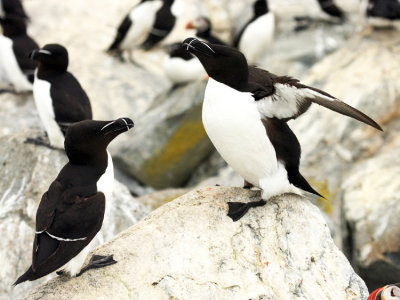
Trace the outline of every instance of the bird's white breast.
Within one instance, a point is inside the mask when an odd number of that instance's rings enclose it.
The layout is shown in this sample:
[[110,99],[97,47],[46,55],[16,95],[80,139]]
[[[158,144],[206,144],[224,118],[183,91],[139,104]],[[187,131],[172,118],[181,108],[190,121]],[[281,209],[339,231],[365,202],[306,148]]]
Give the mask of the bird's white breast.
[[174,83],[180,83],[192,81],[201,79],[206,76],[206,73],[203,66],[197,58],[193,58],[189,60],[185,60],[181,58],[177,57],[172,57],[166,56],[163,65],[164,71],[168,78]]
[[49,137],[50,143],[53,147],[64,149],[64,136],[62,133],[60,128],[55,120],[55,116],[54,109],[51,96],[50,91],[51,86],[49,82],[38,78],[37,75],[37,69],[35,72],[35,78],[33,87],[33,91],[35,103],[41,120]]
[[13,50],[13,44],[12,40],[7,37],[0,35],[0,65],[2,76],[7,82],[5,83],[11,83],[14,87],[17,92],[30,91],[32,90],[32,85],[27,78],[23,73],[19,66]]
[[112,158],[109,152],[107,151],[108,158],[108,162],[107,167],[104,174],[100,177],[96,184],[97,188],[98,191],[104,193],[107,202],[111,198],[114,186],[114,176],[113,163]]
[[256,63],[265,50],[272,44],[274,38],[275,24],[274,14],[270,12],[258,18],[253,22],[249,24],[243,33],[239,43],[239,49],[246,57],[249,63]]
[[202,116],[205,129],[207,133],[217,150],[230,166],[246,180],[256,186],[260,186],[259,183],[260,179],[269,177],[277,172],[278,164],[274,147],[269,140],[264,127],[261,121],[261,116],[256,107],[255,102],[250,93],[243,93],[229,87],[210,78],[205,93]]
[[132,22],[132,24],[127,33],[124,39],[121,44],[121,49],[130,49],[134,47],[138,46],[144,42],[149,34],[155,21],[156,12],[161,6],[163,2],[157,1],[147,1],[140,4],[136,7],[130,12],[129,17]]

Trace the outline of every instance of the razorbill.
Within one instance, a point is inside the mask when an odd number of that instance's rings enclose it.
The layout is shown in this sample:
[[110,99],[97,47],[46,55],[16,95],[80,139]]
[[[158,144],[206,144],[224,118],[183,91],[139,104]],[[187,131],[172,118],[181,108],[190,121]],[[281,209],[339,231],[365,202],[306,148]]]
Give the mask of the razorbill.
[[[194,56],[183,48],[181,47],[181,43],[175,43],[169,46],[169,54],[164,58],[163,65],[164,72],[171,82],[175,84],[179,84],[189,82],[206,78],[207,75],[203,67],[198,58]],[[210,20],[205,17],[199,17],[192,21],[187,22],[185,29],[196,29],[196,37],[202,40],[215,44],[225,44],[211,33],[212,27]]]
[[287,120],[294,119],[306,112],[312,103],[316,103],[339,113],[352,117],[382,131],[378,124],[366,115],[325,92],[318,89],[301,84],[298,80],[285,76],[278,76],[261,69],[248,65],[245,56],[235,49],[227,46],[209,44],[194,38],[188,38],[181,45],[198,57],[210,77],[206,88],[202,114],[202,118],[205,129],[212,142],[225,161],[251,185],[263,189],[262,200],[257,202],[241,203],[230,202],[228,215],[235,221],[239,219],[247,212],[250,207],[264,205],[266,200],[273,196],[289,192],[300,193],[299,189],[322,196],[313,189],[299,171],[299,166],[301,150],[298,140],[287,124]]
[[367,300],[400,300],[400,283],[395,283],[397,284],[391,284],[377,289],[370,294]]
[[40,117],[50,140],[50,146],[62,149],[64,145],[64,135],[67,127],[75,122],[92,119],[92,112],[89,98],[77,80],[71,73],[67,72],[68,62],[68,52],[64,47],[58,44],[47,44],[41,49],[32,51],[30,58],[39,63],[35,72],[35,77],[33,87],[34,100]]
[[268,8],[267,0],[256,0],[253,5],[253,16],[235,37],[233,45],[241,51],[245,56],[248,62],[252,64],[256,64],[263,53],[273,42],[275,29],[275,20],[274,15]]
[[168,35],[174,26],[176,18],[171,11],[171,7],[174,1],[172,0],[142,0],[139,4],[134,7],[122,21],[117,30],[117,34],[114,40],[107,50],[108,53],[118,56],[122,59],[122,52],[125,50],[129,51],[130,59],[133,62],[131,51],[137,48],[148,50]]
[[365,14],[368,23],[375,27],[379,28],[392,27],[396,27],[400,29],[400,2],[397,0],[363,0],[362,9],[365,9]]
[[16,16],[8,16],[0,19],[0,23],[3,29],[3,35],[0,36],[0,69],[6,84],[10,83],[14,88],[16,92],[31,91],[36,63],[28,58],[32,49],[38,48],[37,43],[32,38],[27,35],[25,20],[23,18]]
[[65,140],[65,151],[68,157],[69,161],[62,169],[47,191],[43,195],[36,214],[36,231],[33,244],[32,264],[26,272],[15,281],[14,285],[27,281],[35,280],[55,271],[60,270],[67,272],[72,276],[79,276],[88,269],[101,267],[116,263],[112,256],[102,256],[94,255],[87,266],[82,268],[87,255],[91,249],[93,239],[101,228],[104,216],[107,199],[111,196],[114,177],[112,159],[106,148],[111,141],[120,134],[132,128],[134,124],[130,118],[121,118],[113,121],[101,121],[87,120],[76,123],[68,128]]
[[0,0],[0,17],[7,17],[11,16],[20,17],[26,20],[28,17],[24,10],[24,9],[20,0]]

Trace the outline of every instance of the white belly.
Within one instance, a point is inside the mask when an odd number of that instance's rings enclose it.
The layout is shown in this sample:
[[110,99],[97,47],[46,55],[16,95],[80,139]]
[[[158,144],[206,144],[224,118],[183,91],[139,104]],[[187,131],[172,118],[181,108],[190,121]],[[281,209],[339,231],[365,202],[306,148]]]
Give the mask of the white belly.
[[249,63],[255,64],[268,47],[273,43],[275,27],[275,21],[273,13],[270,12],[260,17],[250,24],[248,26],[245,30],[240,40],[239,46],[239,50],[244,54]]
[[108,160],[108,164],[105,172],[100,178],[97,182],[96,186],[98,191],[103,193],[105,195],[106,201],[109,201],[112,195],[113,190],[114,186],[114,176],[113,163],[112,158],[109,152],[107,150]]
[[3,83],[11,83],[14,87],[17,92],[32,91],[32,85],[27,78],[23,73],[19,66],[16,58],[13,51],[12,47],[13,43],[12,40],[4,36],[0,35],[0,66],[2,77],[6,82]]
[[199,80],[206,76],[206,73],[203,66],[197,58],[194,58],[187,61],[177,57],[172,57],[166,56],[163,65],[164,71],[168,78],[174,83],[179,83],[188,82],[192,81]]
[[129,50],[142,44],[146,39],[150,32],[155,21],[155,15],[157,10],[161,7],[162,3],[158,1],[149,1],[141,4],[134,8],[131,12],[129,16],[132,22],[132,24],[127,33],[124,39],[121,44],[120,48],[123,49]]
[[207,133],[217,150],[230,166],[244,178],[255,186],[259,186],[259,180],[276,172],[278,167],[275,150],[267,137],[265,129],[261,121],[261,117],[255,106],[254,101],[249,93],[242,93],[237,91],[210,78],[206,89],[203,107],[203,121],[205,129]]
[[62,149],[64,148],[64,136],[62,133],[60,128],[55,120],[55,116],[54,111],[52,100],[50,94],[50,82],[43,80],[37,78],[37,69],[35,72],[35,77],[33,89],[34,98],[37,109],[41,120],[46,131],[48,135],[51,146]]

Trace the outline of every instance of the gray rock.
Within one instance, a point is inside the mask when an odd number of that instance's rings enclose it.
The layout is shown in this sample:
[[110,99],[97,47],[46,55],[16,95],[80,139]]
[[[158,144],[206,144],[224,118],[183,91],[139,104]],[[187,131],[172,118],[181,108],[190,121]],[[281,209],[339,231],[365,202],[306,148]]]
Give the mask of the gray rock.
[[326,224],[318,209],[307,200],[298,196],[288,194],[271,200],[264,207],[251,210],[240,222],[233,222],[227,215],[227,201],[247,201],[259,197],[259,193],[236,188],[209,187],[193,191],[159,208],[138,224],[125,231],[113,240],[93,252],[98,254],[113,253],[118,263],[108,267],[87,272],[78,278],[58,277],[39,287],[28,296],[25,300],[43,299],[217,299],[366,299],[368,292],[364,283],[353,270],[345,257],[333,243]]
[[156,191],[140,197],[136,198],[136,200],[146,206],[151,208],[153,210],[173,200],[190,191],[192,189],[188,188],[176,188],[174,189],[168,189]]
[[[41,133],[36,131],[27,131],[18,135],[0,136],[0,175],[1,179],[0,184],[0,259],[3,263],[2,270],[0,274],[0,299],[14,299],[24,296],[35,286],[49,279],[52,275],[40,280],[24,283],[14,288],[10,287],[17,277],[27,270],[31,262],[31,252],[34,234],[36,210],[42,195],[47,189],[67,160],[65,155],[62,151],[45,148],[23,143],[27,136],[35,136]],[[126,187],[116,181],[112,199],[107,202],[107,214],[103,224],[102,233],[99,243],[108,240],[123,230],[135,223],[149,212],[146,208],[132,197]]]
[[384,143],[374,156],[360,162],[348,174],[343,184],[343,198],[345,215],[350,232],[348,239],[350,243],[349,248],[352,262],[371,290],[399,281],[400,275],[400,210],[399,203],[400,183],[400,138],[398,134],[400,127],[399,111],[397,109],[397,117],[386,126],[387,135]]
[[116,163],[125,173],[129,174],[143,183],[156,188],[176,187],[187,181],[193,170],[210,154],[213,147],[204,130],[201,119],[201,110],[204,94],[205,82],[199,81],[177,88],[158,98],[155,105],[144,115],[138,119],[134,140],[126,140],[119,148],[115,158]]

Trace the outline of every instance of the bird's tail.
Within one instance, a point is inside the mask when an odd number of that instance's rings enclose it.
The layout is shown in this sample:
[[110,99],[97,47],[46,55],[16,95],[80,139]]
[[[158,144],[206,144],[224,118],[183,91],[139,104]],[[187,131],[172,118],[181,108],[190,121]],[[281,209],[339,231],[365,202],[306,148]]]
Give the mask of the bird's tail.
[[13,286],[15,286],[19,284],[28,280],[32,280],[32,278],[34,274],[33,269],[32,271],[32,267],[30,267],[27,271],[16,280],[13,284]]
[[290,182],[295,186],[305,191],[309,192],[318,196],[324,199],[326,199],[326,198],[313,189],[304,177],[298,171],[296,172],[288,172],[289,182]]

